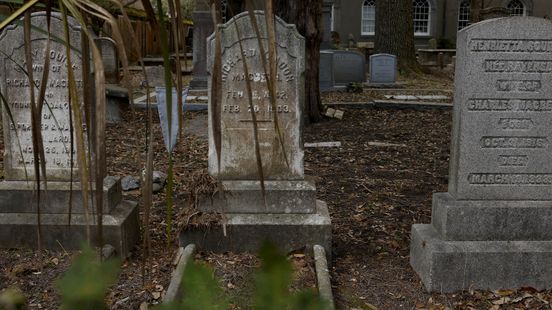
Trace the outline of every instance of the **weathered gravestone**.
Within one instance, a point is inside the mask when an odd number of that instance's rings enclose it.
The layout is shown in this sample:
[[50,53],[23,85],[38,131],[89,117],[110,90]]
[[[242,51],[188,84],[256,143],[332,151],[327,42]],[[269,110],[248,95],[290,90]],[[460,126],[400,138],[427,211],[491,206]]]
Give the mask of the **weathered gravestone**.
[[396,84],[397,60],[395,55],[387,54],[376,54],[370,56],[369,60],[370,66],[370,84]]
[[319,86],[321,91],[329,91],[334,89],[334,82],[333,59],[333,50],[321,50],[320,53],[319,76]]
[[107,37],[100,37],[95,40],[97,45],[100,50],[102,57],[104,67],[105,75],[105,79],[106,83],[113,84],[119,84],[119,62],[115,40]]
[[360,53],[355,51],[351,51],[335,50],[334,53],[333,63],[334,81],[336,86],[345,86],[350,83],[364,83],[366,79],[365,64],[365,59],[364,55]]
[[[276,106],[273,110],[270,103],[266,76],[261,59],[262,55],[248,13],[244,12],[236,16],[227,23],[218,27],[222,45],[221,100],[214,111],[209,108],[209,173],[220,179],[227,193],[220,193],[212,199],[208,198],[199,205],[200,210],[213,210],[223,212],[227,215],[227,238],[223,234],[221,227],[212,229],[208,233],[187,231],[182,234],[181,243],[194,243],[213,250],[256,250],[264,239],[270,239],[286,250],[298,249],[307,245],[319,244],[329,249],[331,236],[330,221],[325,203],[316,200],[316,190],[314,182],[304,176],[302,131],[304,95],[304,63],[305,43],[294,26],[276,18],[277,65]],[[251,82],[253,104],[258,130],[258,137],[266,190],[266,203],[261,190],[256,158],[252,115],[249,108],[246,78]],[[213,34],[208,41],[208,70],[213,75],[214,51],[215,40]],[[264,13],[256,10],[255,15],[261,28],[262,40],[266,50],[267,44]],[[274,114],[276,112],[283,139],[284,151],[280,145],[274,123]],[[238,36],[243,46],[249,74],[245,74]],[[219,125],[220,131],[221,151],[217,153],[215,137]],[[211,119],[216,112],[216,123]],[[213,87],[210,79],[209,88]]]
[[205,1],[199,0],[195,0],[195,6],[196,10],[193,14],[193,20],[194,24],[193,31],[193,68],[192,79],[190,82],[190,89],[207,89],[207,78],[208,80],[206,65],[207,61],[206,56],[206,39],[213,31],[214,27],[211,13],[209,7]]
[[[45,56],[50,58],[49,75],[46,93],[47,106],[43,107],[41,132],[44,143],[45,161],[48,184],[48,194],[42,193],[40,206],[42,233],[42,245],[47,248],[59,248],[60,243],[64,248],[77,248],[85,239],[86,223],[79,183],[73,182],[71,227],[68,226],[69,220],[68,214],[72,179],[77,180],[76,162],[71,170],[71,144],[68,93],[67,65],[70,61],[64,44],[56,40],[51,40],[51,51],[45,55],[48,36],[42,31],[33,31],[31,36],[34,79],[38,85],[41,81]],[[8,105],[13,117],[13,123],[4,107],[2,114],[5,150],[4,163],[4,181],[0,182],[0,247],[36,247],[36,235],[37,211],[34,178],[34,163],[31,130],[30,85],[26,75],[24,39],[22,26],[10,25],[0,35],[0,90]],[[126,255],[137,239],[138,227],[138,216],[136,204],[122,200],[119,178],[106,177],[104,185],[104,241],[113,245],[120,255]],[[86,93],[84,89],[80,50],[81,38],[80,28],[74,19],[69,18],[70,43],[74,50],[70,55],[80,102]],[[52,37],[64,38],[63,23],[60,14],[52,14],[51,27]],[[32,15],[31,23],[35,29],[46,29],[46,13],[40,12]],[[89,221],[94,232],[94,222]],[[34,94],[39,94],[36,86]]]
[[512,17],[491,20],[475,24],[460,31],[458,37],[452,141],[448,193],[434,193],[431,225],[416,224],[412,226],[411,264],[420,276],[427,290],[445,292],[470,288],[495,289],[529,286],[539,289],[552,289],[552,126],[552,41],[550,37],[552,21],[530,17]]

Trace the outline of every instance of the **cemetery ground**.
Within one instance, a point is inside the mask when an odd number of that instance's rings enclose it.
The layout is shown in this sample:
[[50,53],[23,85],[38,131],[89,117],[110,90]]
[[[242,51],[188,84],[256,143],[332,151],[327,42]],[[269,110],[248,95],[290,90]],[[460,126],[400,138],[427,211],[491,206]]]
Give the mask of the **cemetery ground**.
[[[410,109],[383,108],[366,105],[335,105],[345,112],[342,120],[333,118],[305,127],[304,142],[342,142],[340,147],[305,148],[305,174],[314,176],[318,190],[316,198],[327,201],[332,221],[332,257],[330,274],[337,308],[380,309],[550,309],[552,293],[538,292],[529,287],[511,291],[466,291],[454,294],[425,293],[421,282],[409,264],[410,230],[412,223],[430,223],[432,193],[447,191],[451,114],[450,109]],[[142,303],[156,304],[168,286],[177,247],[177,231],[190,221],[190,191],[210,185],[203,182],[207,164],[206,112],[186,112],[185,122],[189,124],[175,151],[175,208],[172,215],[175,223],[171,229],[172,243],[167,245],[165,195],[163,191],[155,194],[150,227],[152,248],[146,270],[147,274],[144,285],[141,272],[144,251],[141,243],[136,246],[130,257],[123,262],[118,282],[111,288],[106,300],[110,309],[138,309]],[[60,301],[54,282],[69,266],[76,253],[61,248],[57,251],[0,250],[0,289],[17,286],[26,296],[29,309],[57,309]],[[146,113],[143,109],[126,112],[124,123],[108,126],[108,170],[110,175],[139,177],[144,159],[144,145]],[[241,293],[252,289],[247,287],[248,274],[260,263],[253,254],[216,254],[199,252],[195,257],[216,267],[221,286],[234,297],[236,309],[248,308],[247,301],[240,300]],[[406,89],[427,89],[416,93],[431,94],[453,89],[447,77],[437,76],[404,81]],[[289,255],[296,271],[296,287],[313,287],[312,259],[298,252]],[[366,90],[362,93],[331,92],[323,94],[324,102],[365,102],[384,96],[382,91]],[[154,170],[166,171],[168,161],[159,126],[154,126],[155,159]],[[124,193],[128,199],[140,200],[141,194],[138,190]],[[3,171],[2,158],[0,153],[0,171]],[[397,92],[406,95],[407,90]]]

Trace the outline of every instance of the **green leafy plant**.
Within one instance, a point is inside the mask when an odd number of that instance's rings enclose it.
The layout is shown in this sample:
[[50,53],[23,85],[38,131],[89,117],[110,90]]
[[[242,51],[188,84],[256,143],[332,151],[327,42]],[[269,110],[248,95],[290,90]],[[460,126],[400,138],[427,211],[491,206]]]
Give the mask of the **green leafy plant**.
[[116,282],[119,272],[119,261],[116,259],[112,259],[102,262],[96,252],[87,246],[85,246],[82,254],[78,256],[68,271],[67,271],[62,279],[58,280],[57,284],[62,296],[62,302],[61,309],[106,309],[106,307],[104,299],[108,289]]

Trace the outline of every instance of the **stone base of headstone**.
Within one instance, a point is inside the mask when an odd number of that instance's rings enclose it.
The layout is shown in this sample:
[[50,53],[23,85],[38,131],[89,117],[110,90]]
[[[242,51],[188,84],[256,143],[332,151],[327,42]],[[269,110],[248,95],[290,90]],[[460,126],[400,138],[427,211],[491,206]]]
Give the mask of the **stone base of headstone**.
[[495,290],[526,286],[541,289],[552,289],[552,223],[543,219],[552,218],[552,205],[545,201],[499,201],[455,200],[449,193],[436,193],[433,197],[432,224],[413,224],[411,238],[410,263],[420,276],[428,292],[452,292],[470,288]]
[[191,81],[190,82],[190,86],[189,84],[190,89],[197,90],[207,90],[208,88],[208,83],[207,76],[193,76]]
[[285,213],[289,214],[306,213],[316,213],[316,188],[314,182],[310,180],[286,181],[265,181],[265,195],[264,199],[260,187],[260,181],[236,180],[238,181],[222,181],[222,184],[225,189],[226,193],[218,193],[213,197],[205,198],[198,208],[202,211],[215,211],[223,213]]
[[282,250],[287,252],[305,248],[311,248],[316,244],[323,246],[329,254],[331,247],[331,222],[327,206],[325,202],[317,200],[315,213],[303,214],[291,214],[231,213],[225,214],[226,220],[224,229],[223,224],[210,227],[208,230],[182,230],[180,234],[180,244],[184,245],[192,243],[197,245],[200,249],[217,252],[233,251],[238,252],[257,252],[266,240],[270,241]]
[[[74,182],[72,188],[70,182],[49,182],[47,191],[41,190],[40,220],[41,226],[41,246],[46,249],[77,249],[86,242],[87,234],[87,223],[79,184]],[[37,248],[37,227],[38,219],[36,201],[36,193],[33,182],[19,181],[2,181],[0,185],[0,236],[11,236],[7,238],[0,238],[0,248]],[[137,203],[123,200],[122,196],[120,178],[106,177],[104,181],[104,186],[103,244],[111,244],[121,257],[126,257],[139,238],[139,217]],[[89,220],[92,242],[98,246],[102,246],[94,241],[97,235],[96,231],[97,219],[94,206],[90,202]],[[69,202],[71,198],[71,216],[69,219]],[[96,191],[92,190],[91,195]]]
[[122,115],[124,110],[126,110],[129,106],[129,97],[127,89],[114,84],[106,84],[106,122],[110,124],[115,124],[119,123],[123,120]]

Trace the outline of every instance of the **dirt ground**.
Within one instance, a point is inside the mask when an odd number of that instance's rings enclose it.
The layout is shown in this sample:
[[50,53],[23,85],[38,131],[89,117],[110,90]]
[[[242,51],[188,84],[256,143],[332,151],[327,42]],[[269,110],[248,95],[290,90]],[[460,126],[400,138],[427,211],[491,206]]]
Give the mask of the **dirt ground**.
[[[467,291],[456,294],[426,294],[416,274],[409,265],[410,226],[414,223],[430,223],[432,193],[447,191],[451,114],[449,110],[382,109],[366,106],[348,107],[338,106],[344,113],[344,119],[328,119],[305,128],[304,142],[319,142],[340,141],[342,147],[305,149],[305,173],[314,177],[317,185],[317,198],[326,201],[330,210],[333,231],[331,274],[337,309],[551,309],[552,294],[528,288],[512,291]],[[145,280],[140,276],[144,252],[141,244],[137,245],[129,258],[123,262],[118,282],[111,289],[106,300],[110,309],[138,309],[142,303],[157,304],[168,285],[176,246],[177,224],[172,227],[173,241],[167,245],[164,193],[155,194],[149,229],[152,234],[152,247]],[[30,250],[0,250],[0,290],[10,287],[16,287],[24,291],[29,309],[58,309],[60,301],[54,282],[67,268],[77,252],[60,249],[56,251],[45,251],[41,254]],[[142,110],[126,113],[124,123],[108,126],[108,170],[111,175],[138,177],[143,169],[146,113]],[[176,207],[171,214],[178,224],[178,214],[187,207],[192,177],[205,170],[207,162],[207,141],[201,132],[189,132],[178,145],[175,153]],[[235,262],[216,272],[224,287],[247,278],[253,266],[259,264],[255,255],[227,253],[222,257],[218,254],[200,253],[197,258],[212,262],[229,261]],[[375,96],[369,90],[361,94],[335,92],[323,94],[324,102],[365,102]],[[168,162],[159,127],[154,125],[155,170],[165,171]],[[439,77],[409,84],[408,88],[451,90],[451,82]],[[203,125],[206,112],[186,113],[187,122]],[[140,192],[125,192],[126,198],[141,201]],[[299,270],[312,268],[310,262],[300,263]],[[306,270],[301,277],[310,277]]]

